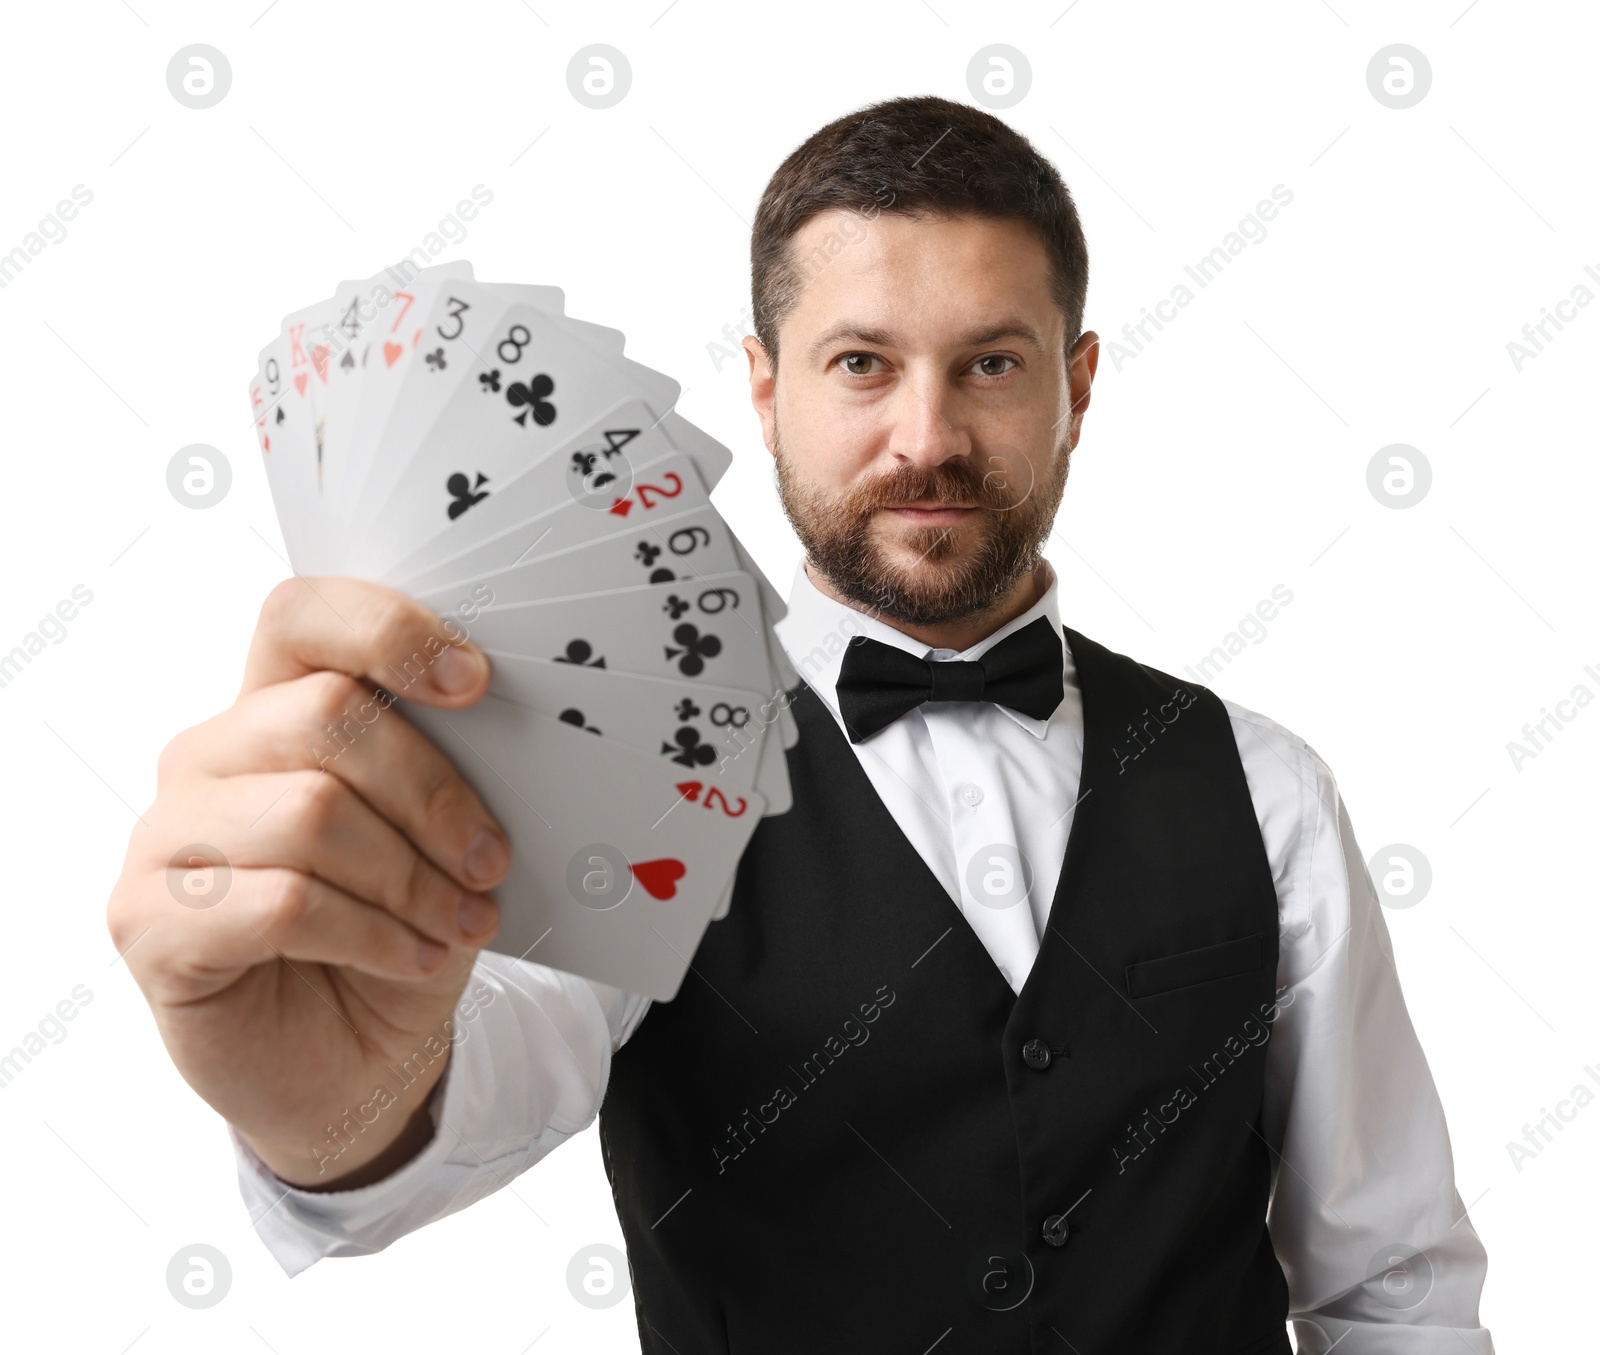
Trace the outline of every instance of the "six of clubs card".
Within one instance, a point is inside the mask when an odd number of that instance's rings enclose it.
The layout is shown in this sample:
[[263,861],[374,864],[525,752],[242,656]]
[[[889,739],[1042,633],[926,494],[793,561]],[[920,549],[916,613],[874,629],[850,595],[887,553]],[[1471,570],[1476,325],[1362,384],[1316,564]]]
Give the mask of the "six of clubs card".
[[798,736],[783,693],[798,681],[771,632],[782,605],[708,498],[731,459],[725,449],[671,410],[679,389],[670,379],[623,357],[620,332],[566,317],[560,288],[475,282],[466,262],[418,270],[406,263],[367,280],[341,282],[330,300],[295,311],[262,353],[249,395],[269,484],[295,573],[356,575],[401,589],[442,615],[440,641],[469,637],[492,658],[491,695],[467,710],[446,712],[405,700],[422,668],[403,664],[389,688],[403,713],[447,754],[511,836],[513,868],[496,892],[503,924],[489,948],[666,1001],[675,994],[707,924],[726,913],[738,861],[759,819],[791,805],[784,749]]

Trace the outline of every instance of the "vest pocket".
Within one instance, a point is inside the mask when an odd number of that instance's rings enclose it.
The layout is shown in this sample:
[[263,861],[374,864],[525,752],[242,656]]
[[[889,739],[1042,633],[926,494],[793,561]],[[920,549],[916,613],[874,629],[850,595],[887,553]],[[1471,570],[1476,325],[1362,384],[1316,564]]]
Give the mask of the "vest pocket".
[[1130,964],[1125,967],[1125,981],[1130,997],[1140,998],[1209,981],[1251,972],[1261,967],[1264,935],[1257,934],[1229,941]]

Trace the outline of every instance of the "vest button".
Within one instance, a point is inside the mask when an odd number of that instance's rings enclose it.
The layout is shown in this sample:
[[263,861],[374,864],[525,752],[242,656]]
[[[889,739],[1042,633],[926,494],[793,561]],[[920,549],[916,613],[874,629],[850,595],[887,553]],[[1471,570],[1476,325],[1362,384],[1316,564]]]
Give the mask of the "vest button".
[[1022,1057],[1027,1066],[1036,1071],[1043,1071],[1050,1065],[1052,1058],[1050,1049],[1041,1039],[1034,1038],[1027,1041],[1022,1047]]
[[1069,1227],[1065,1214],[1055,1214],[1050,1216],[1045,1220],[1042,1230],[1043,1241],[1054,1247],[1064,1246],[1069,1236]]

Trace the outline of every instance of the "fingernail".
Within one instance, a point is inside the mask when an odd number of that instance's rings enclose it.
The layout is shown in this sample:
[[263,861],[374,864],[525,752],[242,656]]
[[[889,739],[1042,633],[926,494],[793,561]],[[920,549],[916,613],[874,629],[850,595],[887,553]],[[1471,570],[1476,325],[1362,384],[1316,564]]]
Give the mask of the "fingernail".
[[483,882],[498,879],[508,865],[509,855],[507,846],[498,835],[485,828],[478,831],[470,846],[465,859],[466,872],[472,879]]
[[483,672],[483,659],[474,652],[453,645],[444,649],[435,661],[431,671],[432,685],[443,694],[453,696],[462,694],[473,689],[480,682]]
[[466,893],[459,902],[457,912],[458,926],[462,933],[468,935],[475,935],[485,930],[494,922],[497,911],[492,901],[481,895]]
[[425,970],[433,968],[448,952],[449,947],[442,943],[429,938],[424,937],[418,939],[417,948],[417,956],[420,967]]

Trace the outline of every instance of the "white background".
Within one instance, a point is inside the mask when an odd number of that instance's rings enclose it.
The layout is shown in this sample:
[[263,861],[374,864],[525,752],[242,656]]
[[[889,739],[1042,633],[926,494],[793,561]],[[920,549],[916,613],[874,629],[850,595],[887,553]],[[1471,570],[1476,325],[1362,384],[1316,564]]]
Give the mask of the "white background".
[[[0,58],[5,153],[0,253],[17,244],[78,183],[94,201],[0,293],[6,498],[0,652],[81,583],[94,600],[1,694],[7,938],[0,952],[0,1052],[82,983],[94,999],[0,1097],[5,1192],[3,1345],[96,1352],[437,1349],[464,1340],[483,1353],[637,1350],[632,1303],[593,1313],[567,1294],[567,1261],[589,1242],[621,1243],[592,1130],[498,1195],[369,1259],[326,1262],[288,1283],[247,1225],[222,1124],[177,1076],[104,926],[103,905],[165,740],[232,701],[259,601],[286,569],[245,403],[245,382],[284,313],[401,257],[480,183],[495,197],[444,258],[470,258],[480,277],[562,285],[572,314],[627,330],[630,354],[683,383],[681,410],[736,452],[715,500],[783,591],[796,561],[738,362],[717,366],[707,347],[746,315],[748,228],[762,185],[786,152],[822,123],[873,99],[927,91],[967,100],[966,64],[983,45],[1011,43],[1032,63],[1032,89],[1005,117],[1060,166],[1083,213],[1092,262],[1088,325],[1113,338],[1281,183],[1294,199],[1218,280],[1121,370],[1105,356],[1050,555],[1064,579],[1063,619],[1106,644],[1175,673],[1198,661],[1279,583],[1294,599],[1212,686],[1307,737],[1338,775],[1364,850],[1409,843],[1432,863],[1432,891],[1415,907],[1387,912],[1407,997],[1450,1119],[1460,1190],[1491,1257],[1482,1315],[1504,1352],[1553,1349],[1588,1330],[1600,1107],[1587,1108],[1519,1172],[1506,1146],[1600,1064],[1593,773],[1600,702],[1516,770],[1506,744],[1580,682],[1596,694],[1594,379],[1600,305],[1585,310],[1519,373],[1505,345],[1600,266],[1593,146],[1600,25],[1587,5],[1292,0],[1203,7],[1178,3],[754,5],[469,0],[450,5],[85,0],[6,8]],[[226,1301],[194,1313],[167,1294],[167,1259],[197,1240],[223,1249],[234,1270]],[[164,80],[171,54],[195,41],[218,46],[233,65],[228,97],[205,112],[179,106]],[[223,449],[235,480],[221,505],[194,512],[168,495],[166,462],[190,441]],[[603,112],[568,94],[567,60],[592,41],[618,46],[634,68],[629,96]],[[1396,112],[1368,93],[1367,61],[1396,41],[1425,52],[1434,82],[1421,104]],[[1395,511],[1368,493],[1367,462],[1396,441],[1424,452],[1434,484],[1419,506]]]

